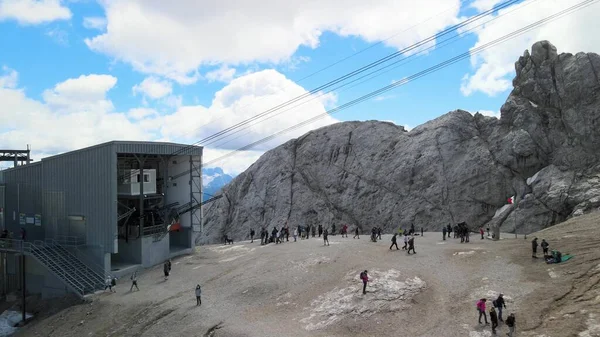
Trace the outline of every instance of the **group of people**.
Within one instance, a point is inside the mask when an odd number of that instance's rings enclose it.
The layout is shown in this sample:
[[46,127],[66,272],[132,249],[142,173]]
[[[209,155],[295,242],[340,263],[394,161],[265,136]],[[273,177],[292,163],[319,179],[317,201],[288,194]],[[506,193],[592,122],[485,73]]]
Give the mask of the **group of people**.
[[[492,301],[492,305],[489,309],[489,313],[491,324],[492,334],[496,334],[499,322],[505,323],[508,328],[507,336],[512,337],[515,331],[516,327],[515,328],[516,322],[514,313],[510,313],[505,322],[504,322],[502,314],[504,309],[506,309],[506,304],[504,299],[503,294],[499,294],[498,298]],[[483,317],[486,325],[490,325],[489,324],[486,313],[486,305],[487,299],[483,298],[478,301],[477,302],[476,306],[479,316],[478,318],[479,324],[483,324],[481,318]]]
[[[308,239],[312,236],[313,238],[318,237],[324,237],[324,244],[328,246],[328,235],[336,235],[336,225],[331,225],[331,232],[328,227],[323,227],[322,225],[314,226],[316,225],[297,226],[290,232],[290,227],[286,224],[279,228],[275,226],[270,232],[263,226],[260,231],[261,245],[265,245],[271,243],[279,244],[285,242],[290,242],[289,238],[291,233],[291,235],[295,243],[299,237],[301,240]],[[348,237],[348,224],[343,224],[340,230],[341,237]],[[252,244],[256,233],[253,227],[250,231],[250,238]],[[356,229],[354,238],[359,238],[358,227]]]
[[[466,243],[470,242],[470,231],[465,221],[460,223],[456,224],[453,228],[450,223],[445,227],[442,228],[443,240],[446,240],[446,237],[450,238],[453,232],[453,238],[457,239],[457,237],[461,239],[460,243]],[[483,233],[482,236],[483,239]]]

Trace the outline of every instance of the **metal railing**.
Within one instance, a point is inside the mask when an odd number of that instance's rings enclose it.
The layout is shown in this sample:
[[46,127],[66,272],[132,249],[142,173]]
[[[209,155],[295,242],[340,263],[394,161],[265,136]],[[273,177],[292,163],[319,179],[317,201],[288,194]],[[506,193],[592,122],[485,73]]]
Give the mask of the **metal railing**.
[[36,246],[35,244],[24,242],[23,245],[23,253],[27,252],[33,257],[41,264],[46,266],[48,270],[58,278],[60,279],[77,294],[82,297],[84,296],[85,292],[85,286],[80,282],[72,275],[66,271],[64,269],[60,264],[47,254],[43,251],[42,247]]
[[[93,261],[94,260],[77,246],[71,246],[67,248],[59,243],[57,240],[51,239],[46,239],[45,242],[48,245],[54,246],[63,251],[74,259],[78,261],[87,268],[104,282],[105,277],[111,275],[103,266]],[[73,254],[69,249],[71,249],[77,253]]]
[[44,250],[49,246],[43,241],[37,240],[33,242],[26,242],[22,240],[10,239],[0,239],[0,250],[9,251],[31,256],[39,263],[43,265],[54,275],[59,279],[63,281],[63,283],[75,293],[81,297],[85,295],[86,290],[89,286],[93,290],[97,290],[96,286],[78,275],[76,275],[65,270],[65,266],[75,267],[72,262],[58,257],[52,256]]
[[74,236],[58,235],[57,234],[53,240],[64,246],[75,247],[83,246],[86,245],[86,239],[82,237]]
[[89,287],[93,290],[99,289],[98,285],[103,284],[104,280],[86,265],[62,247],[58,245],[45,243],[44,247],[48,249],[50,257],[60,261],[64,265],[71,271],[74,277],[88,284]]
[[143,236],[148,236],[160,234],[167,232],[167,228],[166,225],[162,224],[160,225],[158,225],[146,227],[143,228]]

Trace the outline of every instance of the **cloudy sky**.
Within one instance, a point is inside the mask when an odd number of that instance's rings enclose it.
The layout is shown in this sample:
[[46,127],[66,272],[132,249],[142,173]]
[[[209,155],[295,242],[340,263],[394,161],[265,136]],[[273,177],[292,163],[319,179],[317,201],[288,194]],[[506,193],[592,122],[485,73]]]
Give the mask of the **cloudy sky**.
[[[584,0],[525,0],[504,8],[464,28],[400,55],[382,66],[397,63],[358,81],[355,76],[333,87],[317,90],[320,86],[379,59],[408,47],[504,2],[499,0],[286,0],[240,0],[218,1],[196,0],[0,0],[0,148],[20,149],[31,143],[35,159],[111,140],[149,140],[194,143],[258,114],[303,95],[304,99],[268,114],[230,135],[205,141],[207,161],[318,115],[386,85],[400,82],[414,74],[557,12]],[[377,119],[391,121],[410,128],[457,108],[496,115],[511,88],[515,60],[536,40],[549,39],[562,52],[600,52],[600,34],[590,34],[600,16],[598,3],[436,72],[335,114],[319,120],[251,149],[214,163],[232,175],[243,171],[266,150],[312,129],[340,121]]]

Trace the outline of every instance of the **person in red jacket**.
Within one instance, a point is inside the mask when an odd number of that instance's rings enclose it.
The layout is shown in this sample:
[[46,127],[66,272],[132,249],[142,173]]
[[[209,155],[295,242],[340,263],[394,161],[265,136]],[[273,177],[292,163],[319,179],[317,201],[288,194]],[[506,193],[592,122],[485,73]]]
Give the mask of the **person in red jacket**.
[[485,324],[487,325],[489,324],[487,319],[486,310],[486,300],[484,297],[477,302],[477,309],[479,313],[479,324],[482,324],[481,319],[482,315],[483,316],[485,320]]
[[480,232],[482,241],[484,238],[484,231],[483,227],[480,227]]
[[366,294],[366,290],[367,284],[369,281],[367,269],[360,274],[360,277],[363,283],[363,294]]

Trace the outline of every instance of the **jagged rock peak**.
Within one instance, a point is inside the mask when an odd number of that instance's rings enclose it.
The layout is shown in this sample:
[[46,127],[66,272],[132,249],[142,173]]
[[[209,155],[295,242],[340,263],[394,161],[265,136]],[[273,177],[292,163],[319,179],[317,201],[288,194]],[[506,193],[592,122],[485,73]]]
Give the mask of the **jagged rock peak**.
[[[442,225],[465,221],[474,228],[492,221],[495,226],[508,225],[502,230],[534,231],[561,222],[573,214],[588,211],[600,203],[600,95],[600,56],[594,53],[558,54],[557,48],[547,41],[539,41],[515,63],[514,88],[501,109],[501,120],[457,109],[408,131],[391,123],[376,121],[340,123],[314,130],[265,153],[258,161],[223,189],[224,197],[204,207],[205,242],[214,242],[224,234],[239,238],[245,237],[251,228],[281,226],[287,222],[291,227],[320,224],[327,226],[347,224],[369,231],[372,226],[381,226],[387,231],[412,225],[440,231]],[[505,208],[507,198],[517,195],[517,204]]]

